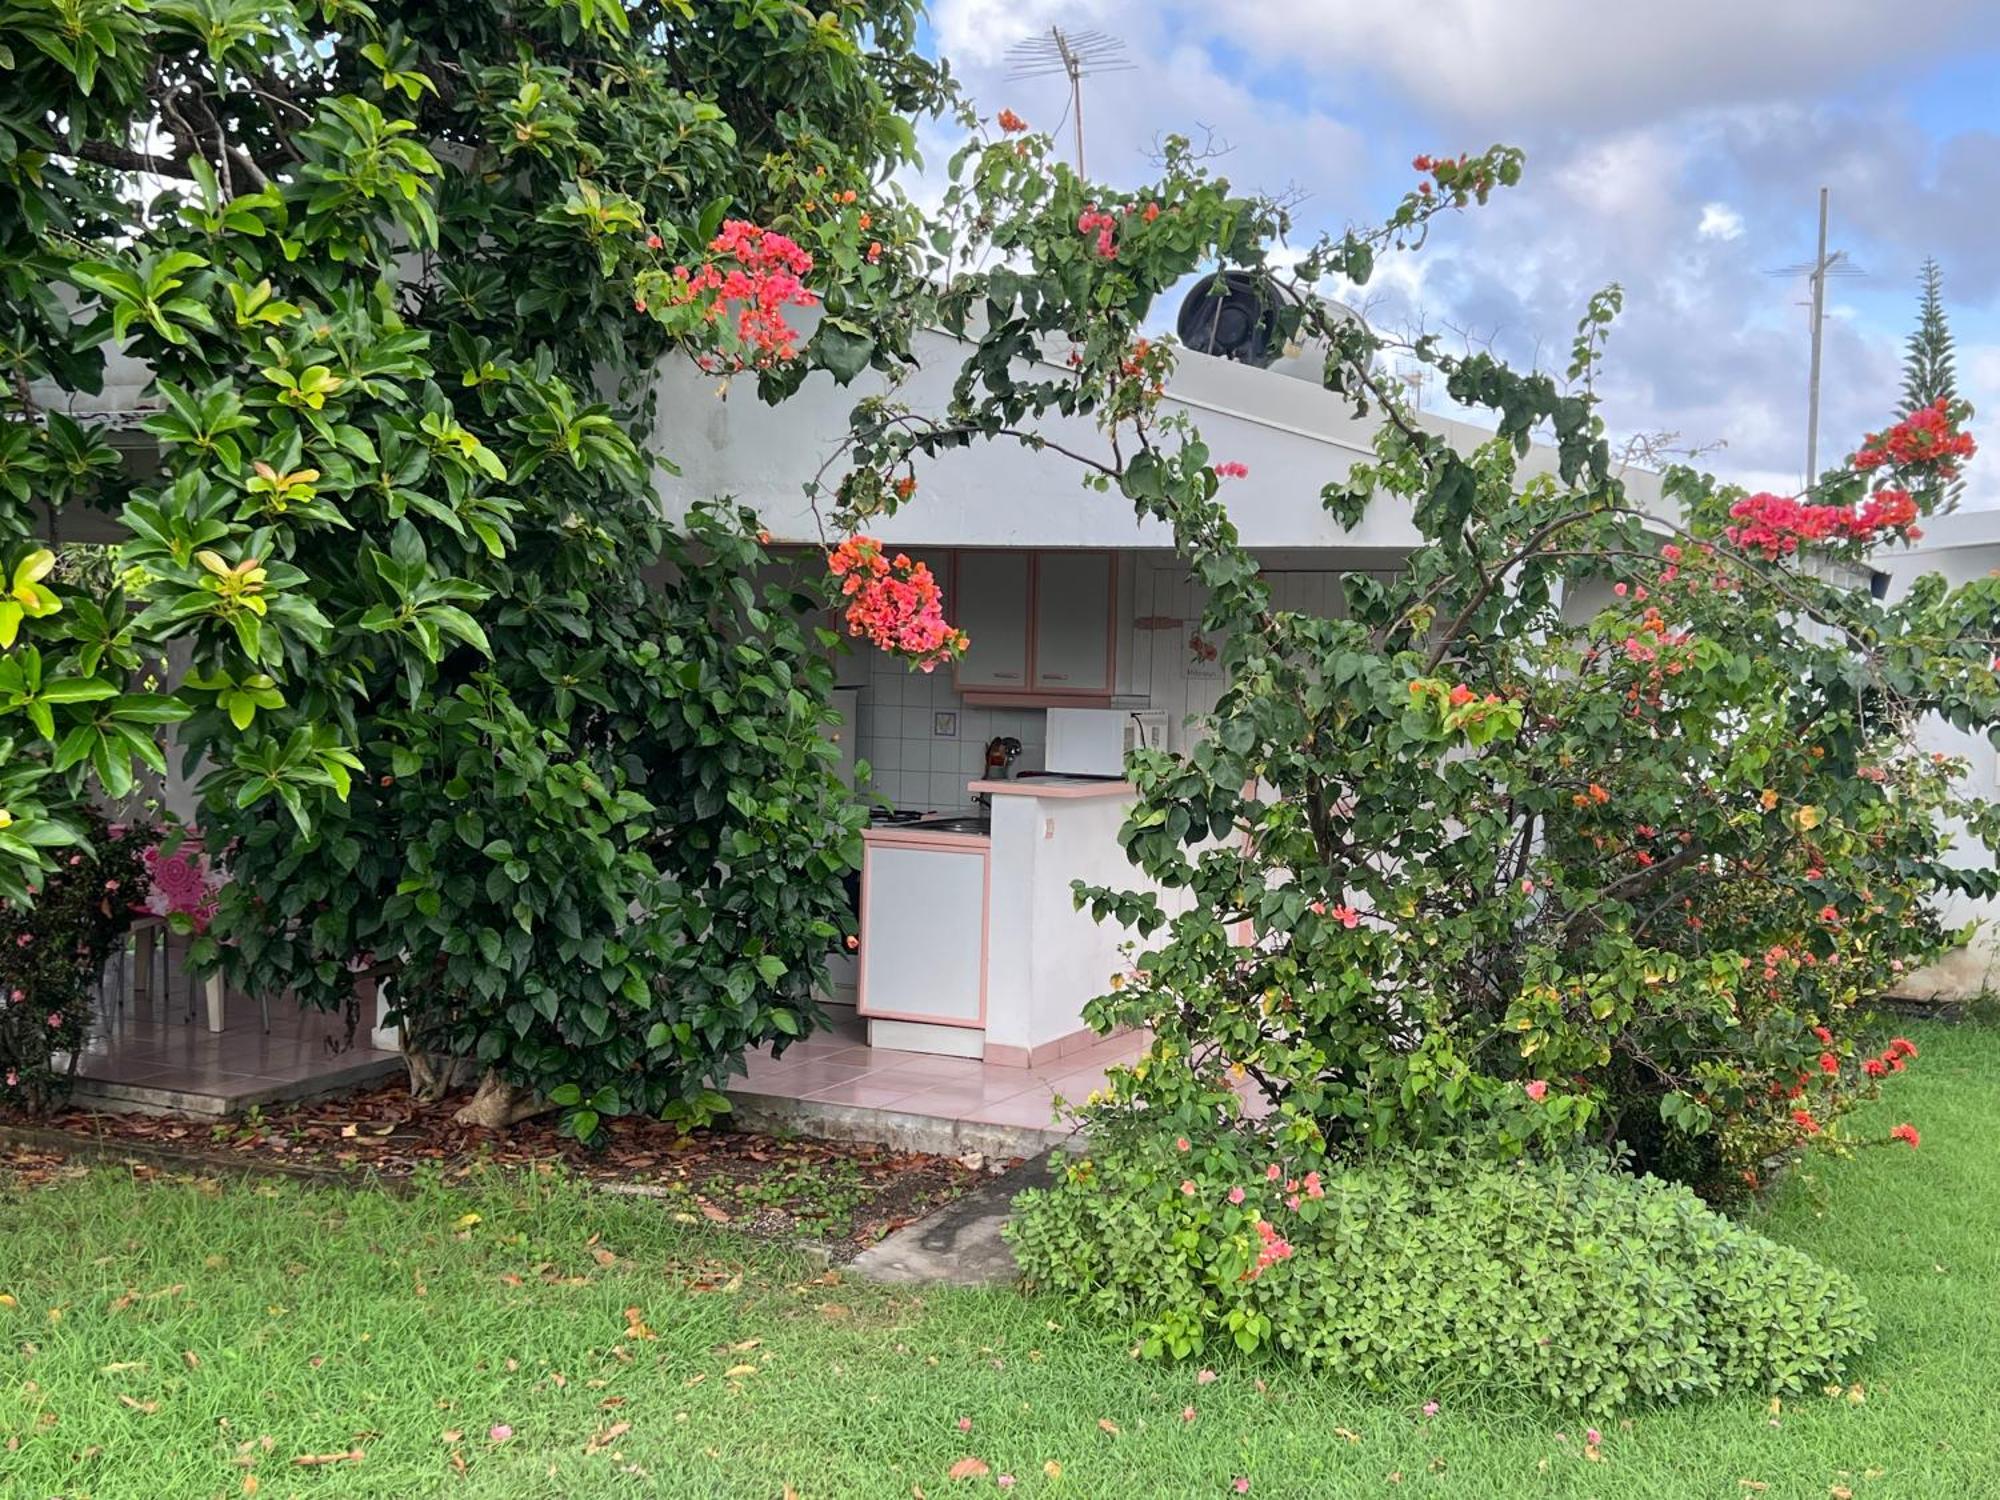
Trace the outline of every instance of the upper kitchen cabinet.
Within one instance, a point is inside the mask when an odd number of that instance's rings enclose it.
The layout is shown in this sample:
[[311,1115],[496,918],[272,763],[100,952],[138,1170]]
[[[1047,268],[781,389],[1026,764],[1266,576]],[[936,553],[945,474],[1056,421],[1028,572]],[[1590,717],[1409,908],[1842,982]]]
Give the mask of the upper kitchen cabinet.
[[947,616],[969,636],[969,647],[955,666],[955,682],[960,690],[993,690],[1020,694],[1028,689],[1030,665],[1030,607],[1033,573],[1031,553],[1012,551],[959,552],[955,559],[953,596],[947,600]]
[[1108,551],[1044,550],[1040,551],[964,551],[956,554],[953,595],[947,602],[947,614],[968,633],[972,644],[956,668],[955,684],[971,701],[1055,702],[1108,697],[1113,691],[1117,557]]
[[1078,693],[1107,696],[1112,692],[1116,567],[1114,553],[1080,551],[1043,551],[1035,554],[1034,627],[1031,638],[1031,672],[1035,691],[1047,693]]

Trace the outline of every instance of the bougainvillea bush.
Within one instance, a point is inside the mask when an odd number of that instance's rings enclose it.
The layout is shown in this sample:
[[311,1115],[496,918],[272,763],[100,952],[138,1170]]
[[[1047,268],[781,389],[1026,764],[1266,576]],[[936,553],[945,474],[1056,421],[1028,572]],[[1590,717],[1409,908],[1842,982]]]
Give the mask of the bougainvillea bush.
[[1794,1392],[1833,1380],[1873,1336],[1873,1320],[1851,1280],[1712,1211],[1689,1190],[1592,1162],[1497,1162],[1439,1152],[1336,1159],[1316,1150],[1262,1152],[1242,1134],[1172,1141],[1154,1131],[1122,1129],[1100,1138],[1049,1187],[1022,1195],[1007,1234],[1031,1283],[1063,1293],[1135,1330],[1147,1354],[1193,1357],[1222,1348],[1274,1349],[1378,1388],[1416,1394],[1469,1386],[1558,1406],[1606,1410],[1635,1401],[1676,1401],[1732,1391]]
[[[1001,137],[967,151],[958,208],[1010,264],[944,279],[937,306],[975,341],[947,413],[865,404],[842,500],[862,517],[898,501],[887,477],[972,440],[1015,440],[1076,461],[1088,483],[1167,523],[1207,601],[1201,633],[1221,645],[1229,685],[1183,755],[1141,751],[1128,766],[1140,794],[1122,837],[1151,890],[1078,889],[1079,902],[1140,940],[1135,967],[1091,1009],[1095,1024],[1148,1029],[1153,1048],[1087,1115],[1100,1127],[1134,1115],[1168,1131],[1297,1130],[1326,1147],[1447,1147],[1501,1157],[1625,1143],[1641,1165],[1720,1191],[1742,1189],[1774,1151],[1837,1134],[1848,1105],[1881,1086],[1865,1005],[1951,940],[1932,912],[1935,892],[2000,888],[1994,869],[1948,865],[1944,813],[1991,846],[1995,815],[1911,739],[1924,714],[1978,727],[2000,719],[1994,656],[2000,580],[1920,583],[1895,605],[1873,599],[1862,567],[1870,549],[1908,540],[1974,447],[1963,405],[1927,409],[1864,441],[1807,496],[1745,495],[1692,470],[1673,469],[1647,504],[1627,483],[1600,416],[1594,383],[1623,294],[1610,287],[1585,310],[1566,375],[1517,372],[1487,352],[1452,354],[1428,337],[1396,352],[1435,367],[1441,393],[1486,418],[1492,438],[1457,447],[1415,414],[1383,371],[1389,340],[1323,298],[1329,278],[1365,284],[1379,255],[1414,250],[1444,217],[1517,179],[1517,151],[1436,159],[1383,225],[1300,248],[1282,273],[1265,259],[1283,215],[1239,197],[1179,153],[1160,182],[1116,195],[1080,181],[1034,142]],[[1417,542],[1393,578],[1349,576],[1342,619],[1279,611],[1229,520],[1229,500],[1257,483],[1241,455],[1209,453],[1189,415],[1161,397],[1172,348],[1142,332],[1155,298],[1193,270],[1238,266],[1267,294],[1276,335],[1320,350],[1325,384],[1375,426],[1374,453],[1325,484],[1329,518],[1351,528],[1370,507],[1408,517]],[[1100,441],[1053,434],[1044,417],[1094,415]],[[1243,1123],[1244,1097],[1258,1099],[1264,1124]]]
[[71,1066],[55,1066],[60,1058],[70,1065],[88,1038],[92,1014],[91,991],[112,953],[121,945],[151,884],[145,857],[152,849],[152,838],[108,826],[101,814],[85,808],[76,813],[85,843],[60,849],[34,888],[30,905],[0,899],[0,1105],[43,1106],[65,1093]]

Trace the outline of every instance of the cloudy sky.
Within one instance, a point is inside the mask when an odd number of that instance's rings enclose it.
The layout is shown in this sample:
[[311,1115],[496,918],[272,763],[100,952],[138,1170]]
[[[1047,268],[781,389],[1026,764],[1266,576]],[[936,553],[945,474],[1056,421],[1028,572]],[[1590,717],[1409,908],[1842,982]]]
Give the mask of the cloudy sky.
[[[1584,301],[1605,282],[1622,282],[1627,298],[1602,389],[1608,422],[1621,434],[1670,432],[1705,448],[1704,464],[1758,488],[1797,489],[1803,469],[1808,331],[1804,282],[1768,272],[1811,258],[1818,187],[1832,189],[1832,247],[1846,249],[1866,275],[1829,281],[1821,455],[1836,458],[1893,407],[1919,262],[1932,254],[1942,263],[1962,394],[1995,419],[2000,412],[2000,0],[1684,0],[1645,6],[1573,0],[932,0],[932,39],[987,114],[1009,105],[1038,128],[1054,127],[1068,99],[1059,79],[1008,80],[1007,47],[1053,20],[1116,34],[1138,67],[1086,82],[1087,150],[1091,175],[1117,183],[1144,180],[1161,134],[1210,132],[1230,149],[1217,166],[1238,188],[1296,195],[1302,232],[1375,220],[1412,182],[1411,157],[1512,143],[1528,151],[1527,180],[1488,209],[1450,218],[1423,251],[1385,266],[1370,289],[1369,316],[1387,330],[1450,329],[1518,361],[1561,366]],[[2000,438],[1970,474],[1969,506],[2000,506]]]

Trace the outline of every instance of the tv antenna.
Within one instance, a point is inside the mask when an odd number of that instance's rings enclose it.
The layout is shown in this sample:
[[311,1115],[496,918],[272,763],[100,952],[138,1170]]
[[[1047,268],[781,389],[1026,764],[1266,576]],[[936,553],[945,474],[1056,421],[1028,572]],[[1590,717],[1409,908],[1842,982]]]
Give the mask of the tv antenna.
[[1071,31],[1055,24],[1045,34],[1037,33],[1016,43],[1007,50],[1008,78],[1022,80],[1053,76],[1067,77],[1071,94],[1066,114],[1073,122],[1077,173],[1084,176],[1083,78],[1101,73],[1132,70],[1136,65],[1126,56],[1122,41],[1100,30]]
[[1818,482],[1817,455],[1826,278],[1831,276],[1848,277],[1868,274],[1855,264],[1844,250],[1827,253],[1829,190],[1824,186],[1819,190],[1817,247],[1814,261],[1771,269],[1766,275],[1789,278],[1805,275],[1809,279],[1810,351],[1805,487],[1809,495]]

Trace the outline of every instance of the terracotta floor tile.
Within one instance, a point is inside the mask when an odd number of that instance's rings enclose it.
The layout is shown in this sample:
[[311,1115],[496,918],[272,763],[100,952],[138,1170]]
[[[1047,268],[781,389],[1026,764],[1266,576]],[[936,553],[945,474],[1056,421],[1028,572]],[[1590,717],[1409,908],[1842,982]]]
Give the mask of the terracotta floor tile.
[[865,1076],[855,1081],[839,1084],[805,1095],[805,1099],[811,1102],[842,1105],[872,1109],[902,1109],[905,1101],[912,1097],[912,1090],[903,1086],[879,1084]]

